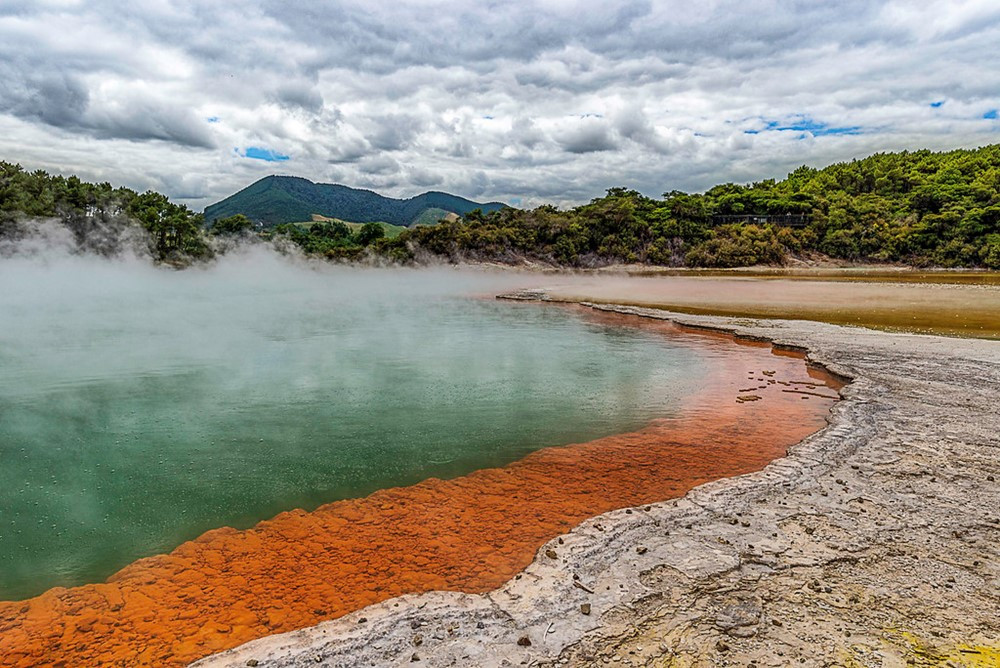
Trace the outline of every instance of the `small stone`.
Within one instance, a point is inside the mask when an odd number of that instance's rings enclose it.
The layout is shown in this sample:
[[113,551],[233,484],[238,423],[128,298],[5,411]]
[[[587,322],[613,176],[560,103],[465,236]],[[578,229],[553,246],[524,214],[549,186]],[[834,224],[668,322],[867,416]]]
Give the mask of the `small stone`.
[[518,639],[517,644],[520,646],[527,647],[532,645],[530,638],[527,636],[523,636]]
[[730,648],[728,644],[720,640],[715,644],[715,649],[720,652],[727,652]]
[[557,557],[557,553],[552,549],[547,549],[545,553],[548,558],[552,559],[556,559]]
[[422,645],[423,641],[422,636],[418,634],[412,638],[412,641],[413,645],[418,647]]
[[358,619],[358,623],[361,624],[365,623],[369,620],[365,617],[361,617]]
[[259,665],[259,661],[255,659],[251,659],[247,660],[246,665],[250,667],[255,667]]
[[640,555],[641,555],[645,554],[648,550],[649,549],[644,546],[640,546],[636,548],[636,552]]
[[418,655],[419,654],[413,653],[410,658],[410,662],[418,662],[421,660],[420,659]]
[[479,629],[483,629],[485,628],[485,624],[481,621],[479,621],[478,623],[477,621],[476,628]]
[[580,610],[582,614],[586,615],[590,615],[591,611],[591,604],[589,603],[584,603],[580,605]]

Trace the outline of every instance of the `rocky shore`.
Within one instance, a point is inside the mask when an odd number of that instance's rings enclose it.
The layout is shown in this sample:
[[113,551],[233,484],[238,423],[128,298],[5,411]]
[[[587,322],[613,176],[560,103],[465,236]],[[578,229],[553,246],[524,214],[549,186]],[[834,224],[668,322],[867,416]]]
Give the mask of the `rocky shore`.
[[[599,515],[540,548],[532,564],[502,587],[483,596],[438,592],[392,599],[319,626],[261,639],[197,662],[195,666],[568,666],[601,665],[664,666],[940,666],[1000,666],[1000,533],[1000,344],[990,341],[889,333],[810,322],[693,316],[625,306],[593,306],[601,309],[733,332],[740,336],[808,350],[809,359],[850,380],[826,427],[759,472],[701,485],[680,499]],[[526,299],[546,299],[544,291],[515,295]]]

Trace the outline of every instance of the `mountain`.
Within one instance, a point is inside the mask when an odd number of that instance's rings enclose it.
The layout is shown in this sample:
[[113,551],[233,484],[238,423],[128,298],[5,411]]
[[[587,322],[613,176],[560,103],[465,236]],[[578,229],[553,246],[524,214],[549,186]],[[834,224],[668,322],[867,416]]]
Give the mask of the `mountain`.
[[314,213],[351,222],[386,222],[394,225],[409,226],[419,223],[434,222],[450,213],[461,216],[477,208],[487,213],[503,208],[504,204],[496,202],[479,203],[443,192],[429,192],[407,199],[389,198],[369,190],[357,189],[337,184],[314,183],[304,178],[287,176],[268,176],[205,209],[205,218],[208,225],[218,219],[240,214],[269,226],[292,222],[309,221]]

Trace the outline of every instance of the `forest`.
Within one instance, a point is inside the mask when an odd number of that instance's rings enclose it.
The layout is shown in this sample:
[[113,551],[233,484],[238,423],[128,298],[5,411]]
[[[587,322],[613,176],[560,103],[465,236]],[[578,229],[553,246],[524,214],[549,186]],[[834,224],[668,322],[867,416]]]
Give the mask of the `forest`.
[[[376,222],[353,231],[340,221],[284,225],[260,231],[253,221],[239,213],[219,220],[206,230],[203,216],[152,191],[141,194],[105,183],[88,184],[75,177],[54,176],[0,161],[0,241],[26,235],[39,220],[56,219],[73,233],[81,250],[110,254],[130,229],[141,229],[151,254],[158,261],[179,263],[212,256],[212,236],[258,237],[285,246],[292,243],[308,254],[343,261],[373,260],[400,263],[486,261],[516,264],[528,261],[571,267],[592,267],[631,263],[666,266],[719,267],[784,264],[792,258],[822,256],[849,262],[909,264],[915,266],[1000,268],[1000,144],[967,150],[883,153],[818,169],[802,166],[781,180],[717,185],[700,194],[670,190],[657,199],[626,188],[613,188],[591,202],[564,211],[548,205],[529,210],[506,207],[486,214],[476,208],[458,220],[410,227],[394,238],[385,237]],[[796,214],[803,224],[729,222],[724,216],[778,216]]]
[[158,261],[181,265],[213,256],[203,228],[203,215],[192,212],[188,207],[170,202],[166,196],[152,191],[140,194],[127,188],[116,188],[107,183],[95,184],[84,182],[75,176],[66,177],[49,174],[42,170],[27,171],[17,164],[0,162],[0,241],[9,248],[36,235],[46,223],[55,223],[72,235],[76,250],[104,255],[116,255],[131,243],[144,245],[152,257]]
[[[882,153],[820,169],[801,166],[782,180],[766,180],[746,185],[722,184],[699,195],[672,190],[657,200],[625,188],[612,188],[602,197],[564,212],[547,205],[529,211],[508,208],[486,215],[474,211],[457,222],[411,228],[395,239],[376,242],[377,252],[403,262],[424,253],[455,260],[521,261],[525,259],[581,268],[627,262],[669,266],[734,267],[759,264],[780,265],[792,257],[818,254],[850,262],[901,263],[920,266],[1000,268],[1000,144],[969,150]],[[719,224],[719,216],[800,214],[809,222],[799,229],[777,224]]]

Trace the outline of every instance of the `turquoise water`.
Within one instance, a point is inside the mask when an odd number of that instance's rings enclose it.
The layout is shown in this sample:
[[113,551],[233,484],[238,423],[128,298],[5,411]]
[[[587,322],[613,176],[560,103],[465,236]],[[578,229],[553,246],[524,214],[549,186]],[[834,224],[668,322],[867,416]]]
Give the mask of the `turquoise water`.
[[448,271],[392,271],[303,268],[265,254],[229,260],[209,270],[164,271],[136,262],[106,262],[69,258],[47,263],[7,260],[0,270],[0,599],[24,598],[54,586],[100,581],[135,559],[166,551],[208,529],[224,526],[247,527],[278,512],[366,494],[377,489],[509,463],[540,447],[581,441],[640,427],[652,418],[675,413],[683,396],[695,390],[705,362],[696,351],[654,334],[598,323],[575,310],[468,297],[494,293],[521,279]]

